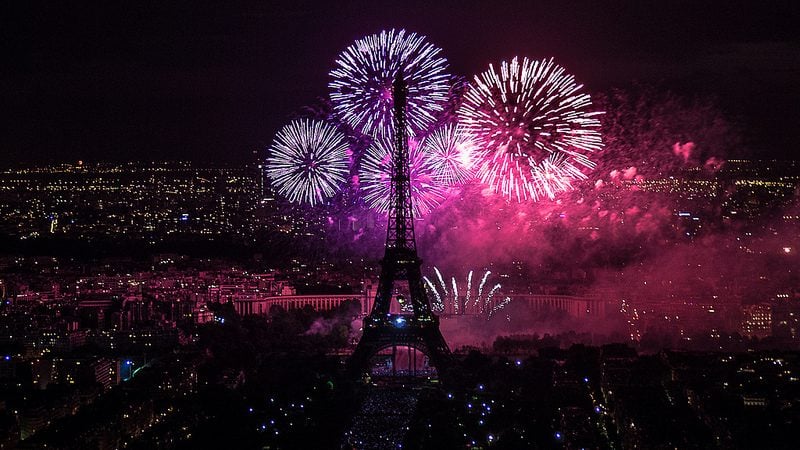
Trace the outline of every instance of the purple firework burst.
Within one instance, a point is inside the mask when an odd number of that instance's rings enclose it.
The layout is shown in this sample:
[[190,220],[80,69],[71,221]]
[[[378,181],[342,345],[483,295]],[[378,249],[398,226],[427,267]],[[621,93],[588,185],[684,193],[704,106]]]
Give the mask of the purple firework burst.
[[402,30],[384,31],[380,33],[364,37],[345,49],[335,61],[335,67],[330,73],[332,80],[329,84],[331,98],[336,116],[355,130],[375,138],[391,135],[393,127],[393,115],[392,82],[400,69],[408,85],[408,119],[409,135],[414,136],[427,129],[448,102],[449,78],[446,59],[440,56],[441,50],[428,42],[424,36]]
[[[369,206],[378,212],[385,213],[389,211],[391,204],[391,183],[393,142],[389,138],[383,137],[375,140],[367,150],[361,164],[359,172],[359,183],[364,194],[364,198]],[[436,175],[435,166],[429,154],[421,149],[414,140],[410,140],[409,145],[410,182],[412,197],[412,203],[414,215],[419,217],[428,213],[444,199],[444,187]]]
[[475,145],[470,134],[464,132],[462,128],[455,124],[448,124],[438,128],[424,139],[421,145],[425,152],[429,154],[435,175],[444,185],[452,185],[464,182],[473,176],[475,163]]
[[344,135],[332,125],[321,121],[302,119],[293,121],[279,130],[269,150],[269,156],[266,160],[266,173],[279,193],[293,202],[306,203],[313,206],[336,194],[347,179],[348,172],[347,143]]

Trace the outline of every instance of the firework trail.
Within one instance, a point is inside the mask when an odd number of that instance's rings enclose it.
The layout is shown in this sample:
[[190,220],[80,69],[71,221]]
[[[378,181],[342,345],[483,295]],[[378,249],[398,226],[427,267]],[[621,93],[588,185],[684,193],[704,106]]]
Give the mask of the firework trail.
[[434,301],[430,303],[434,312],[442,312],[444,304],[440,295],[431,281],[427,277],[423,277],[429,292],[432,292],[434,296]]
[[447,295],[447,287],[445,282],[441,273],[436,266],[435,268],[434,266],[434,270],[440,283],[442,287],[442,291],[444,295]]
[[476,302],[479,309],[479,313],[485,315],[488,320],[498,311],[506,306],[511,301],[510,297],[506,297],[499,302],[493,302],[495,293],[501,288],[501,284],[496,284],[487,295],[483,303]]
[[434,267],[434,271],[438,279],[441,291],[437,287],[429,278],[423,277],[425,285],[433,297],[432,306],[433,311],[438,313],[467,314],[474,314],[482,316],[487,320],[511,302],[510,297],[505,297],[499,300],[494,297],[501,288],[501,284],[495,284],[488,292],[484,298],[482,294],[484,286],[490,275],[491,271],[486,271],[479,286],[478,292],[475,298],[471,297],[471,291],[473,271],[469,272],[466,277],[466,294],[462,299],[458,293],[458,283],[456,277],[451,278],[451,290],[447,291],[447,284],[438,268]]
[[598,112],[590,112],[591,102],[589,95],[580,93],[582,86],[551,59],[539,61],[524,58],[521,63],[515,56],[511,62],[501,61],[499,73],[491,64],[488,70],[474,77],[473,83],[465,94],[464,100],[458,111],[459,122],[472,137],[477,147],[478,166],[477,177],[507,198],[521,202],[528,199],[552,198],[558,193],[570,188],[572,180],[587,178],[582,169],[592,169],[595,165],[587,155],[602,148]]
[[469,304],[470,300],[472,285],[472,280],[473,272],[474,271],[470,270],[467,277],[467,289],[465,301],[465,304]]
[[[367,150],[363,158],[359,172],[359,183],[364,193],[364,199],[371,208],[382,213],[388,212],[391,206],[391,183],[393,144],[390,138],[384,137],[375,140]],[[425,152],[412,140],[409,147],[410,182],[413,208],[415,217],[420,217],[428,213],[440,203],[445,197],[444,186],[436,179],[430,155]]]
[[392,83],[398,71],[402,70],[405,80],[408,84],[408,109],[414,113],[408,115],[409,136],[414,136],[427,129],[443,110],[448,100],[450,85],[446,59],[440,56],[441,50],[428,42],[424,36],[402,30],[383,31],[358,40],[342,52],[335,62],[335,67],[330,73],[332,80],[329,85],[334,114],[355,130],[375,138],[390,135],[393,128],[393,114]]
[[475,164],[475,145],[470,134],[464,132],[462,128],[454,124],[447,124],[435,130],[423,140],[421,146],[426,153],[430,154],[434,174],[444,185],[454,185],[465,181],[472,177]]
[[491,273],[490,271],[486,271],[479,285],[477,296],[477,298],[481,298],[482,292],[485,285]]
[[278,131],[269,150],[269,155],[266,160],[266,173],[279,193],[293,202],[315,205],[336,194],[348,176],[347,153],[348,148],[344,135],[333,126],[325,122],[306,119],[299,119],[291,122]]

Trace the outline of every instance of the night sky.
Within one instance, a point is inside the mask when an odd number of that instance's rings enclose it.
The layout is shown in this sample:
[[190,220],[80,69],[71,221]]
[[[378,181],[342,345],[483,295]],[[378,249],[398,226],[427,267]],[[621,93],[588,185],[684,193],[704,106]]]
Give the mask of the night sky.
[[537,58],[553,56],[593,92],[640,82],[665,87],[683,94],[714,96],[726,113],[741,124],[754,157],[795,158],[800,144],[800,2],[600,1],[591,2],[479,1],[429,2],[379,0],[362,2],[281,1],[210,5],[195,1],[107,2],[34,2],[19,0],[0,5],[0,32],[3,63],[0,67],[0,96],[5,114],[0,126],[0,167],[28,163],[111,160],[174,159],[239,163],[253,161],[291,114],[327,94],[328,73],[338,53],[357,38],[395,27],[427,35],[450,62],[451,72],[471,77],[491,63],[517,55]]

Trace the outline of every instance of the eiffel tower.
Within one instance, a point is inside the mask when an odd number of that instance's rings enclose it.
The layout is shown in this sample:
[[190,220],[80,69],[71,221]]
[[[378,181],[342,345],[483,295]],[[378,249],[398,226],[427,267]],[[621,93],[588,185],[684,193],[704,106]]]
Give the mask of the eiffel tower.
[[[398,73],[393,83],[394,133],[394,146],[392,158],[391,197],[384,257],[381,262],[381,272],[376,297],[371,312],[364,320],[362,337],[350,359],[348,368],[353,375],[361,375],[370,370],[370,359],[382,350],[391,349],[395,355],[398,347],[406,347],[416,349],[428,356],[430,362],[439,372],[446,367],[450,357],[450,351],[439,329],[439,318],[433,314],[424,288],[420,269],[422,261],[417,255],[410,183],[409,152],[406,131],[406,109],[408,89],[402,74]],[[408,281],[410,313],[392,314],[390,310],[394,286],[397,281]]]

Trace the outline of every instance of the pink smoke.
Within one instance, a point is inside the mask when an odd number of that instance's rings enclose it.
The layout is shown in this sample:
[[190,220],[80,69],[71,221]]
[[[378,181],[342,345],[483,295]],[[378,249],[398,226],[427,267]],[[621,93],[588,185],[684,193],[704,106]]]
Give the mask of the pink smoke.
[[684,144],[680,144],[679,142],[675,142],[672,148],[673,152],[676,156],[680,156],[683,158],[684,162],[688,162],[695,147],[694,143],[690,141]]

